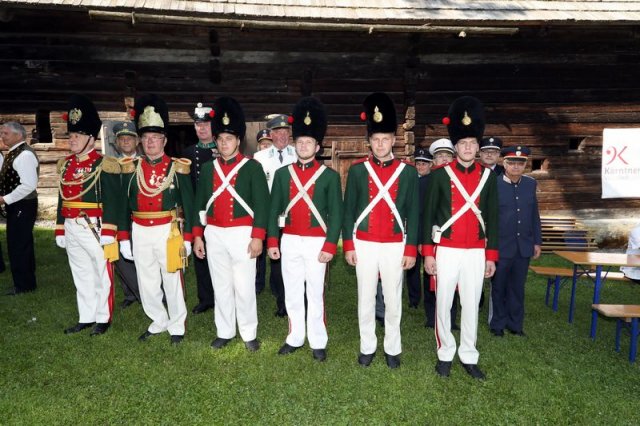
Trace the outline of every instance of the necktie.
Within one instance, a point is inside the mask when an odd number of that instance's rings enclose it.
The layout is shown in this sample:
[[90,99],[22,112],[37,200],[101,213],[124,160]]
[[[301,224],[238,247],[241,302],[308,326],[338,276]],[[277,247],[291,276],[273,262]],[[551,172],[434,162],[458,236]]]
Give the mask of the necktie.
[[279,159],[280,163],[283,163],[283,159],[282,150],[278,150],[279,155]]

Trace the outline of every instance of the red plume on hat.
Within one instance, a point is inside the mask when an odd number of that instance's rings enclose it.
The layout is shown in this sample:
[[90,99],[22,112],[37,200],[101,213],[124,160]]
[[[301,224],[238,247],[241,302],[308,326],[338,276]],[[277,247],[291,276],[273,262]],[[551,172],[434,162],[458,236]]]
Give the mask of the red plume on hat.
[[61,117],[63,121],[67,122],[68,120],[68,113],[66,112],[64,112]]
[[442,119],[442,123],[446,126],[448,126],[450,123],[450,118],[447,116]]
[[293,115],[289,115],[287,119],[287,120],[289,124],[293,124],[294,123],[294,119]]
[[361,121],[366,121],[367,117],[367,116],[366,112],[362,111],[360,114],[360,117]]

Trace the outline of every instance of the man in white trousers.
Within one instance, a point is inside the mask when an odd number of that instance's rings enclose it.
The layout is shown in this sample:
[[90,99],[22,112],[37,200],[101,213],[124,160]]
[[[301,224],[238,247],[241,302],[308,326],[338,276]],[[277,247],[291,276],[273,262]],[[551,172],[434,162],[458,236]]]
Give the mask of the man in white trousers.
[[[305,97],[294,106],[292,128],[295,148],[298,160],[293,164],[276,171],[272,188],[267,242],[269,258],[277,260],[281,258],[285,293],[285,302],[289,320],[289,333],[278,353],[283,356],[292,353],[304,345],[305,337],[305,317],[308,338],[313,358],[319,361],[326,360],[326,347],[328,339],[325,321],[324,292],[324,281],[327,264],[335,255],[342,224],[342,194],[339,174],[320,163],[315,158],[326,132],[327,123],[324,105],[314,97]],[[305,310],[305,293],[308,303]]]
[[385,325],[384,350],[386,362],[389,368],[400,367],[401,339],[400,332],[402,288],[403,273],[415,265],[417,250],[417,238],[419,207],[418,176],[415,168],[395,158],[392,152],[397,124],[395,107],[392,100],[385,93],[373,93],[364,100],[364,111],[360,117],[367,122],[367,135],[372,155],[356,162],[349,169],[344,201],[343,244],[347,263],[355,267],[358,285],[358,316],[360,332],[360,352],[357,362],[363,366],[369,366],[374,358],[377,346],[377,339],[375,331],[375,303],[378,278],[381,282],[385,307]]
[[454,101],[450,107],[448,116],[444,120],[456,152],[456,159],[445,166],[432,171],[425,198],[424,229],[422,250],[426,272],[437,276],[436,287],[436,333],[438,361],[436,367],[437,374],[444,377],[449,376],[453,358],[456,352],[456,342],[451,330],[450,311],[457,286],[461,305],[461,323],[460,346],[457,351],[461,363],[468,374],[475,379],[484,379],[485,375],[477,366],[479,354],[476,348],[479,303],[484,279],[493,276],[498,255],[498,205],[496,175],[475,160],[485,127],[483,106],[476,98],[465,96]]
[[236,322],[240,335],[249,351],[258,351],[260,344],[257,335],[257,306],[255,289],[256,259],[263,250],[269,207],[269,191],[265,175],[259,163],[242,155],[239,151],[240,143],[245,136],[246,126],[243,110],[235,99],[228,97],[221,97],[214,102],[213,109],[212,130],[215,135],[220,157],[203,165],[196,194],[195,208],[197,224],[194,228],[194,254],[201,259],[207,258],[213,282],[215,302],[214,316],[217,335],[210,346],[215,349],[224,348],[236,335]]

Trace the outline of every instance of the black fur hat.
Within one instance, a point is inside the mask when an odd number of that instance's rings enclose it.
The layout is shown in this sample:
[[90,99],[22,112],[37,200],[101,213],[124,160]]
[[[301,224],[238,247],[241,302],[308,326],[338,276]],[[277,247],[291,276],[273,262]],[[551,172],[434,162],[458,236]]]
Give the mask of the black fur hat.
[[376,92],[367,96],[363,102],[364,112],[361,113],[360,119],[367,122],[367,133],[369,136],[374,133],[396,133],[397,125],[396,111],[394,103],[388,95],[380,92]]
[[91,100],[84,95],[74,94],[69,100],[67,111],[65,119],[67,122],[67,129],[69,133],[74,132],[92,136],[96,139],[101,129],[102,124],[101,120],[95,107]]
[[136,99],[134,109],[134,119],[137,127],[138,135],[142,136],[146,132],[152,132],[161,133],[167,135],[169,124],[169,115],[168,108],[164,100],[155,94],[147,94]]
[[304,97],[294,107],[292,117],[292,131],[293,139],[303,136],[308,136],[314,138],[319,144],[323,140],[327,127],[327,119],[324,105],[317,99],[313,97]]
[[469,96],[464,96],[455,100],[451,105],[449,109],[448,116],[443,121],[447,128],[451,141],[454,145],[461,139],[469,137],[475,137],[479,144],[483,137],[485,126],[484,109],[483,105],[477,98]]
[[245,136],[246,128],[245,118],[243,110],[239,103],[234,98],[228,97],[220,97],[215,100],[213,106],[212,130],[214,134],[218,135],[222,133],[228,133],[233,134],[243,140]]

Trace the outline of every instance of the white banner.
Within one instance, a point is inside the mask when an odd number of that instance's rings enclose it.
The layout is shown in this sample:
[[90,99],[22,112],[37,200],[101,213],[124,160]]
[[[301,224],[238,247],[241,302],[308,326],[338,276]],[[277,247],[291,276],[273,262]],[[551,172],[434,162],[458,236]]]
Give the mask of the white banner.
[[640,128],[633,129],[604,129],[603,136],[601,177],[602,181],[602,198],[640,198]]

